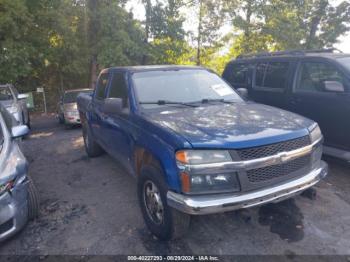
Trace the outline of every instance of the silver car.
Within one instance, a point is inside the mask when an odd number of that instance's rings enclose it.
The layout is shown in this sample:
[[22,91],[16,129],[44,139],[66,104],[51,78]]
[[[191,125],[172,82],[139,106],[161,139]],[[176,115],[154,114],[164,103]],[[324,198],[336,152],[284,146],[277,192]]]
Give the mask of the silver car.
[[89,93],[93,91],[90,89],[76,89],[74,90],[68,90],[64,92],[60,99],[60,101],[58,107],[58,119],[61,124],[72,125],[81,123],[79,113],[77,107],[77,97],[79,93]]
[[25,94],[19,94],[17,90],[13,85],[7,84],[5,85],[0,85],[0,104],[2,104],[13,116],[19,124],[27,125],[30,129],[30,119],[29,114],[26,103],[26,98],[29,97]]
[[0,103],[0,241],[7,239],[16,233],[24,227],[28,220],[33,219],[38,216],[39,208],[39,204],[38,195],[33,183],[28,174],[28,164],[19,146],[17,137],[18,138],[25,136],[29,130],[26,125],[17,125],[17,123],[11,115],[7,111]]

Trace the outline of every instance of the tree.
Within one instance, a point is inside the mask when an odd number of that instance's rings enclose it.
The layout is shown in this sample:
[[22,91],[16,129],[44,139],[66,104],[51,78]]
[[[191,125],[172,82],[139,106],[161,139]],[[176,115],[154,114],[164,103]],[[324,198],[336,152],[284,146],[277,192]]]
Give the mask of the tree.
[[231,18],[235,30],[239,32],[235,46],[236,54],[263,51],[269,51],[291,49],[317,49],[326,47],[330,47],[337,42],[338,37],[342,35],[349,30],[350,8],[350,2],[344,1],[336,6],[332,6],[327,0],[272,0],[268,1],[264,0],[255,1],[249,0],[239,0],[235,2],[230,1],[226,2],[228,13]]

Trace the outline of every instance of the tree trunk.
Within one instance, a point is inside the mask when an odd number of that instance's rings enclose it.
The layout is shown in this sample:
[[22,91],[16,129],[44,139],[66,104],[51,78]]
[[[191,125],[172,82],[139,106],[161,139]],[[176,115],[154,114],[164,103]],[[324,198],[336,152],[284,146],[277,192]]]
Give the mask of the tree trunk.
[[198,34],[197,39],[197,65],[200,66],[201,64],[201,45],[202,31],[201,33],[202,27],[202,21],[203,17],[202,11],[203,3],[202,1],[204,0],[199,0],[199,14],[197,34]]
[[[152,6],[151,5],[151,1],[149,0],[143,0],[145,7],[145,17],[146,15],[145,22],[145,37],[144,42],[147,47],[149,37],[150,35],[150,28],[151,14],[151,10]],[[142,57],[142,65],[148,64],[147,63],[147,53],[144,53]],[[146,48],[145,50],[147,50]]]
[[97,13],[98,4],[98,0],[88,0],[88,34],[87,32],[88,38],[88,44],[90,51],[90,58],[89,81],[89,85],[90,89],[95,87],[98,73],[98,65],[97,61],[98,51],[98,40],[99,27],[100,27],[99,23],[99,19]]
[[328,5],[328,1],[326,0],[320,0],[319,3],[319,4],[313,15],[313,18],[311,19],[310,28],[309,34],[306,40],[306,47],[307,49],[318,48],[322,48],[322,46],[318,46],[316,42],[315,43],[317,30],[322,18],[325,14],[326,12],[326,8]]

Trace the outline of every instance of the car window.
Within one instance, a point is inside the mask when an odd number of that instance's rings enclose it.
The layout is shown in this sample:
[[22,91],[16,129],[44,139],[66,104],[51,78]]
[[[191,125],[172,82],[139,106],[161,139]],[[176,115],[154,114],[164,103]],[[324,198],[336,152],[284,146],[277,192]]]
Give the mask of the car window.
[[345,86],[345,79],[342,73],[336,68],[332,65],[327,63],[319,62],[304,62],[301,66],[301,71],[300,71],[298,84],[296,90],[299,91],[322,92],[327,92],[324,86],[328,83],[332,83],[337,82],[344,86]]
[[249,65],[245,64],[235,64],[230,67],[230,71],[227,76],[230,83],[235,84],[241,85],[245,85],[248,84],[249,69]]
[[77,101],[77,97],[80,92],[69,92],[65,93],[64,97],[63,101],[64,99],[64,103],[76,103]]
[[108,73],[104,73],[102,74],[101,74],[98,80],[98,83],[96,89],[95,98],[100,99],[98,100],[103,100],[105,97],[105,93],[108,82]]
[[110,98],[122,98],[124,107],[128,106],[127,105],[127,87],[125,79],[125,74],[120,72],[118,72],[113,75],[111,84],[108,96]]
[[343,58],[339,58],[338,61],[345,67],[349,70],[350,70],[350,57],[345,57]]
[[0,87],[0,101],[12,100],[13,98],[12,94],[9,87],[5,86],[6,87]]
[[264,62],[262,63],[258,63],[256,67],[256,69],[255,86],[260,87],[278,89],[284,89],[286,86],[288,74],[289,64],[289,62],[270,62],[268,63]]

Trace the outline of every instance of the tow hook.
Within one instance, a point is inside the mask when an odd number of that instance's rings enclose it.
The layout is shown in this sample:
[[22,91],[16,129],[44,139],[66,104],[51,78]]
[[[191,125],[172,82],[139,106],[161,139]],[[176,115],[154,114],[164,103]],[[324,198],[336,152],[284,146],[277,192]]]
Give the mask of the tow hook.
[[311,200],[315,200],[317,196],[317,190],[314,188],[310,188],[302,192],[301,196],[302,196]]

